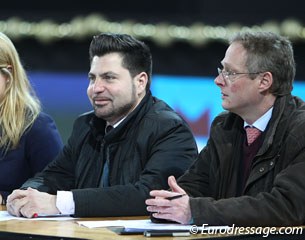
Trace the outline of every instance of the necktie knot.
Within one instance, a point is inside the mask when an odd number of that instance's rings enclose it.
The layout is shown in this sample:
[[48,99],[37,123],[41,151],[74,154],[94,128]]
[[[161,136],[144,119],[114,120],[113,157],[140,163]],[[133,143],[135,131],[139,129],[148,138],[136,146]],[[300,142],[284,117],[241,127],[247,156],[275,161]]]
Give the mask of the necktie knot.
[[248,145],[252,144],[257,138],[261,133],[262,132],[258,129],[254,127],[250,127],[248,126],[244,129],[246,130],[247,138]]
[[109,133],[113,128],[113,126],[109,125],[107,127],[106,125],[105,133]]

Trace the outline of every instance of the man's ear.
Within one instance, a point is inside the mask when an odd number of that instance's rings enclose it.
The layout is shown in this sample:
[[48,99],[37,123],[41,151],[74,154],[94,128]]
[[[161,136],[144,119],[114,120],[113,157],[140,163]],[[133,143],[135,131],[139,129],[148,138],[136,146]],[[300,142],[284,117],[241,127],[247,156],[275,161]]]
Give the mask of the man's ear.
[[139,94],[140,94],[146,91],[146,87],[148,82],[148,75],[144,72],[139,73],[135,78],[136,78],[136,85],[138,93]]
[[260,91],[263,92],[268,91],[271,87],[273,83],[273,76],[271,72],[263,72],[265,73],[261,73],[261,77],[262,76],[260,80],[259,87]]

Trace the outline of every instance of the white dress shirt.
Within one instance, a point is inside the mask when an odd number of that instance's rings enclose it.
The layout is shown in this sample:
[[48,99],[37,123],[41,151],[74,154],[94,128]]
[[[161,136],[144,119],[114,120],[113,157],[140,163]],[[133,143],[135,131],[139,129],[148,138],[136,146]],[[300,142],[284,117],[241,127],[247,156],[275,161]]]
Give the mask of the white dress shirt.
[[271,119],[273,107],[271,107],[265,114],[255,121],[252,125],[247,123],[248,122],[244,122],[244,128],[248,126],[250,127],[254,127],[258,129],[262,132],[264,132],[270,119]]

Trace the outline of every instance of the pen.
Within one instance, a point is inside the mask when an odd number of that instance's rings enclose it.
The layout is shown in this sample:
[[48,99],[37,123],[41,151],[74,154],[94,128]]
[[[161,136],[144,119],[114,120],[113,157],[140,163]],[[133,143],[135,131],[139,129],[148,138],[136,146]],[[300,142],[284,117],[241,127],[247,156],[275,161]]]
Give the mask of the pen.
[[160,237],[164,236],[179,237],[185,237],[190,236],[190,232],[185,230],[152,230],[150,231],[145,231],[144,234],[145,237]]
[[182,194],[174,196],[170,197],[165,198],[168,200],[172,200],[180,198],[186,195],[187,194]]
[[63,217],[71,217],[71,215],[67,214],[41,214],[39,215],[38,213],[34,213],[32,216],[32,218],[48,218]]

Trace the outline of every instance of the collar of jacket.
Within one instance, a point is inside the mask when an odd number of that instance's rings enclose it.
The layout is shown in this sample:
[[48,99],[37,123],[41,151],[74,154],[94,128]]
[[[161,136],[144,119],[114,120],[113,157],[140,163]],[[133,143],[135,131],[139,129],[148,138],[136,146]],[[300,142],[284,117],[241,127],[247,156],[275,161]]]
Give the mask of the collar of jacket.
[[266,128],[264,142],[261,148],[258,153],[259,155],[264,153],[272,146],[272,150],[269,155],[273,155],[280,149],[284,139],[286,132],[288,126],[295,109],[299,108],[299,104],[296,100],[298,99],[289,94],[287,95],[277,97],[275,102],[274,107],[271,118]]
[[[144,97],[135,109],[115,128],[108,134],[105,136],[105,140],[109,140],[116,136],[119,136],[124,137],[127,133],[129,128],[134,125],[137,126],[139,122],[145,114],[145,113],[149,111],[149,110],[153,104],[154,101],[152,96],[151,91],[148,91]],[[89,123],[90,125],[91,131],[93,135],[97,140],[101,140],[104,137],[105,133],[106,121],[100,118],[99,118],[94,114],[92,118]]]

